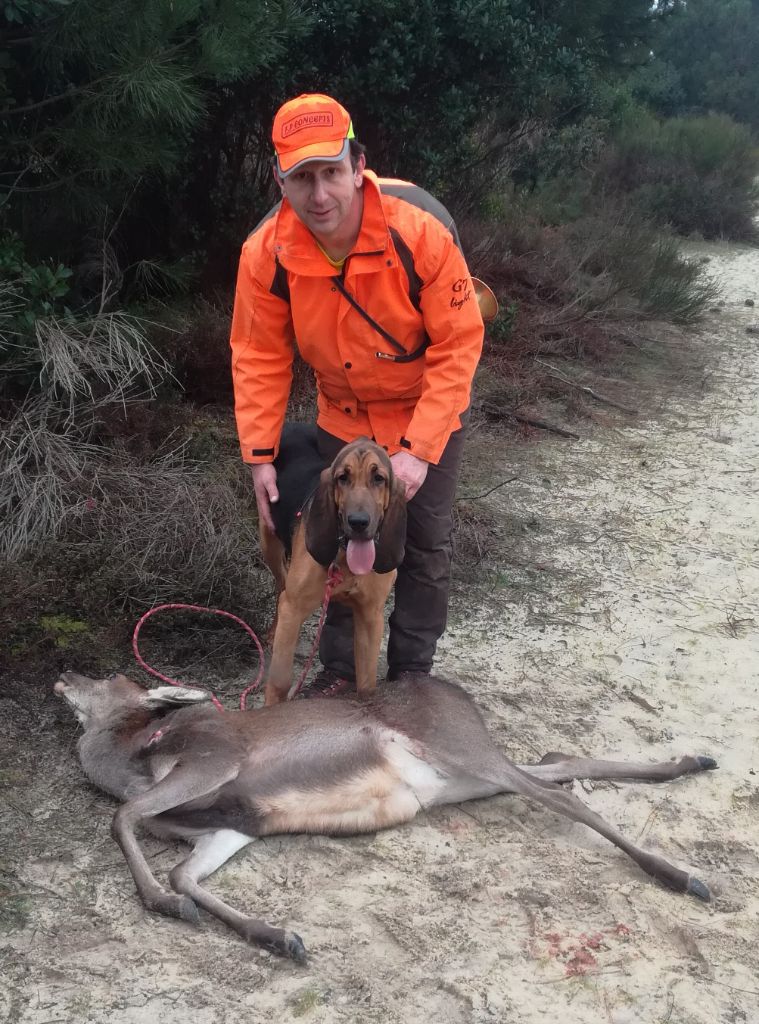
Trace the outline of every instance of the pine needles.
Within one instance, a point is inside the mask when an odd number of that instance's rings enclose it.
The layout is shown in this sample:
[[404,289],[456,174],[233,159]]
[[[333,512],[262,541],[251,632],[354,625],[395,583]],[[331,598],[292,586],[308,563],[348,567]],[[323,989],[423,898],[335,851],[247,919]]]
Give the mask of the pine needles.
[[165,360],[146,340],[145,324],[138,319],[122,312],[100,314],[90,319],[41,319],[36,322],[35,329],[40,365],[40,378],[47,390],[67,396],[70,401],[80,398],[96,402],[99,395],[106,395],[109,402],[121,402],[136,395],[153,396],[157,385],[169,375],[169,367]]

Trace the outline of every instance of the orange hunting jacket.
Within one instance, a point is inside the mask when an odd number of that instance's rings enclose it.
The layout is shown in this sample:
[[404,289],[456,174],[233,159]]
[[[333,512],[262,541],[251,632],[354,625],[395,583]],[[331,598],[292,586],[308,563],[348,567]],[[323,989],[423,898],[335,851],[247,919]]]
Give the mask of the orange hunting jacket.
[[[411,183],[379,179],[370,171],[364,173],[364,206],[360,235],[346,261],[341,279],[317,246],[313,237],[286,200],[249,235],[241,253],[231,335],[235,410],[243,460],[249,463],[271,462],[277,454],[292,377],[294,344],[314,371],[318,390],[318,425],[346,442],[361,436],[372,437],[392,454],[403,449],[429,462],[437,464],[452,432],[460,426],[460,416],[469,405],[471,384],[482,348],[483,324],[466,263],[454,239],[455,226],[442,205]],[[393,340],[389,341],[358,312],[337,285],[341,285]]]

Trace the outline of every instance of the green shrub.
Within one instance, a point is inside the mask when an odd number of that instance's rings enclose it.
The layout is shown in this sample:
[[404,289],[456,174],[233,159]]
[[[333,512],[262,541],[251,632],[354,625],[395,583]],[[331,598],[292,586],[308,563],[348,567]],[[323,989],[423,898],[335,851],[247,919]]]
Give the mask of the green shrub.
[[634,292],[640,299],[643,310],[653,316],[677,323],[691,323],[699,318],[707,306],[718,298],[717,284],[705,274],[701,265],[696,261],[687,259],[682,256],[677,239],[660,234],[651,248],[651,260],[646,264],[645,272]]
[[16,234],[7,232],[0,237],[0,365],[7,386],[8,377],[22,375],[22,388],[28,386],[30,365],[40,362],[29,354],[35,350],[35,325],[39,318],[65,315],[64,299],[68,293],[72,271],[62,265],[49,262],[33,264],[27,260],[23,244]]
[[598,191],[615,191],[627,194],[645,215],[684,234],[698,233],[707,238],[726,237],[751,240],[756,237],[755,219],[759,197],[756,180],[759,175],[759,152],[747,127],[722,114],[659,120],[641,107],[631,107],[620,121],[613,144],[596,173],[595,186]]
[[562,233],[565,265],[575,265],[577,276],[572,286],[579,294],[585,293],[584,305],[587,311],[615,318],[634,316],[640,313],[679,323],[692,323],[717,296],[717,286],[705,273],[703,265],[682,256],[677,239],[641,216],[633,206],[620,206],[612,204],[601,205],[598,211],[566,227]]

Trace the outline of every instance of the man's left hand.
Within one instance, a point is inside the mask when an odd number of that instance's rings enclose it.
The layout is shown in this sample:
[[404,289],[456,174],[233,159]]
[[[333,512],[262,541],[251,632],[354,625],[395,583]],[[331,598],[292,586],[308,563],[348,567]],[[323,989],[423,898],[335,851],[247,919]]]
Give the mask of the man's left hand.
[[427,474],[429,463],[412,455],[407,452],[401,451],[391,456],[391,463],[395,476],[404,483],[406,490],[406,501],[411,500],[423,484]]

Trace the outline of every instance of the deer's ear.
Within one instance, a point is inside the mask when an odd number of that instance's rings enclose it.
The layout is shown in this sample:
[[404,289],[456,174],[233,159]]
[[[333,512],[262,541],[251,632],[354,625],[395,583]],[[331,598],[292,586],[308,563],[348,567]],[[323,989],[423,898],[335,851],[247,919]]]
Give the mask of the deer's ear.
[[151,709],[168,706],[179,706],[206,702],[211,700],[210,694],[203,690],[186,687],[169,685],[151,689],[146,692],[142,702],[144,706]]

